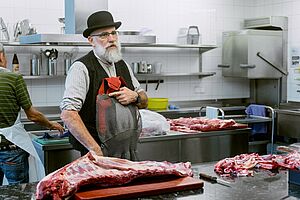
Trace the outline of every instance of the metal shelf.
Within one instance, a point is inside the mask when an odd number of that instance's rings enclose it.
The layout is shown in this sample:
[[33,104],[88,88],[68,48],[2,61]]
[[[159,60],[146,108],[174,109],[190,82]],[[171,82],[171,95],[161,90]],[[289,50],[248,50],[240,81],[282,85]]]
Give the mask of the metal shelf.
[[164,48],[190,48],[199,49],[200,53],[203,53],[207,51],[211,50],[215,48],[217,48],[217,46],[213,45],[189,45],[171,44],[139,44],[135,44],[129,43],[131,44],[125,43],[124,44],[123,42],[122,47],[151,47],[155,48],[159,47]]
[[52,76],[46,75],[42,75],[40,76],[23,76],[24,81],[25,80],[40,79],[47,79],[60,78],[64,78],[67,76],[63,75],[58,75]]
[[[189,48],[200,49],[200,50],[202,53],[212,49],[217,48],[217,46],[215,45],[190,45],[170,44],[150,43],[121,43],[122,47],[151,47],[158,48],[156,47],[166,48]],[[7,42],[3,41],[2,44],[5,46],[11,46],[15,47],[20,46],[92,46],[87,42],[75,42],[53,43],[54,42],[44,43],[25,44],[21,44],[18,42]]]
[[170,77],[187,76],[199,76],[199,78],[202,77],[212,76],[216,74],[215,72],[198,72],[196,73],[168,73],[154,74],[156,73],[150,74],[146,74],[146,73],[144,74],[138,73],[134,75],[138,77],[139,78],[153,78],[166,77]]
[[[20,41],[21,45],[46,45],[69,46],[90,46],[86,38],[83,37],[82,34],[33,34],[35,35],[20,36]],[[201,53],[217,47],[214,45],[188,45],[172,44],[168,44],[146,43],[128,43],[122,42],[122,40],[120,36],[120,40],[123,47],[155,47],[176,48],[196,48],[200,49]],[[5,43],[5,45],[14,45],[16,44]]]

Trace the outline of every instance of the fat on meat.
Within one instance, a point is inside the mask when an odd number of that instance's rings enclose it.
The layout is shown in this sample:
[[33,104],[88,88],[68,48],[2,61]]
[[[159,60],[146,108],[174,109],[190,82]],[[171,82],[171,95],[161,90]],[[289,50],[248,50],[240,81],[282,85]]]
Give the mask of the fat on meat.
[[189,176],[193,176],[190,162],[172,163],[166,161],[162,162],[150,161],[145,161],[135,162],[123,159],[108,157],[97,156],[88,152],[86,155],[59,169],[49,174],[38,183],[36,190],[36,199],[52,199],[56,200],[68,198],[74,194],[80,187],[92,184],[94,185],[107,187],[121,185],[128,183],[137,178],[142,177],[150,177],[164,175]]

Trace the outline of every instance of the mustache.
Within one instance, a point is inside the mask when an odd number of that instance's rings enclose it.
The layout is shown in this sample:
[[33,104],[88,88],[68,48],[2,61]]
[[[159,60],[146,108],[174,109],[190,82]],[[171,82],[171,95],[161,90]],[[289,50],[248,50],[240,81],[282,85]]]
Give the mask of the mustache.
[[106,48],[106,49],[112,47],[118,47],[117,43],[113,43],[109,44]]

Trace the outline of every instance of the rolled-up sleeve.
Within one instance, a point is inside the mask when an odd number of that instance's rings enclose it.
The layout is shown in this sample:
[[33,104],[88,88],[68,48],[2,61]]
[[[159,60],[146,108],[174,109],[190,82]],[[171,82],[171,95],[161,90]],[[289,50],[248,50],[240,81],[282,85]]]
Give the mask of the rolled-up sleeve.
[[137,92],[144,91],[141,87],[141,86],[136,77],[135,77],[133,72],[131,68],[128,63],[125,62],[129,71],[131,77],[132,83],[135,89],[133,89]]
[[68,73],[65,83],[65,89],[62,101],[60,105],[60,109],[63,110],[71,110],[80,111],[85,100],[88,90],[90,81],[89,78],[88,71],[86,67],[82,62],[77,61],[72,64],[72,65]]

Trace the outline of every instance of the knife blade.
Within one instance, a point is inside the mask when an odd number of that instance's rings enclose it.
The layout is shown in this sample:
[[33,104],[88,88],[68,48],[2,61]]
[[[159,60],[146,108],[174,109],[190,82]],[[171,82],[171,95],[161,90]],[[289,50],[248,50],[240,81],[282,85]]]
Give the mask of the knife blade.
[[231,187],[230,183],[223,180],[216,178],[218,177],[213,176],[203,173],[199,173],[199,178],[206,181],[211,182],[213,184],[217,183],[224,186],[229,187]]

